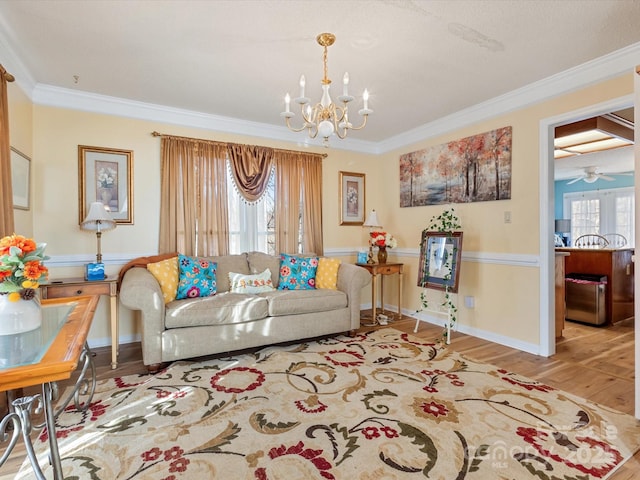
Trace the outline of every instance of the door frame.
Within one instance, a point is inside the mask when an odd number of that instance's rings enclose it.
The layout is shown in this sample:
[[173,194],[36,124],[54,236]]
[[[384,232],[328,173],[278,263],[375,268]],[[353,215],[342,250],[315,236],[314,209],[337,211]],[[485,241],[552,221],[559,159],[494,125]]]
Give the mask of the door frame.
[[[557,125],[569,123],[634,105],[634,95],[630,94],[576,110],[563,113],[553,117],[545,118],[540,121],[540,256],[540,290],[541,294],[540,323],[540,355],[549,356],[554,354],[556,345],[555,334],[555,250],[553,240],[555,211],[554,166],[553,144],[554,130]],[[634,149],[635,153],[636,223],[636,239],[640,230],[638,216],[640,214],[638,188],[640,180],[640,145],[637,141]],[[636,418],[640,418],[640,376],[636,375],[635,386]],[[635,345],[635,366],[640,359],[640,329],[635,329],[636,340]],[[635,297],[640,298],[640,283],[636,277],[635,286]],[[635,313],[637,318],[640,310],[640,302],[635,302]],[[635,118],[637,124],[640,113],[636,105]],[[636,79],[636,84],[640,84],[640,80]],[[639,270],[636,275],[640,275]]]
[[[555,332],[555,250],[553,239],[555,212],[554,166],[553,143],[555,126],[581,120],[612,111],[630,107],[634,105],[634,95],[630,94],[540,120],[540,140],[539,144],[540,158],[540,223],[539,227],[540,235],[540,339],[540,354],[544,356],[550,356],[554,354],[556,345]],[[638,141],[635,150],[636,193],[639,186],[638,179],[640,172],[638,153]],[[640,228],[638,218],[640,197],[636,194],[636,229]],[[638,405],[640,379],[636,375],[636,405]],[[640,343],[636,337],[636,359],[640,359]],[[639,298],[639,281],[635,282],[636,297]],[[640,418],[639,406],[636,406],[636,417]],[[639,113],[636,107],[636,121]],[[636,301],[636,314],[639,307]],[[637,336],[640,329],[636,329]]]

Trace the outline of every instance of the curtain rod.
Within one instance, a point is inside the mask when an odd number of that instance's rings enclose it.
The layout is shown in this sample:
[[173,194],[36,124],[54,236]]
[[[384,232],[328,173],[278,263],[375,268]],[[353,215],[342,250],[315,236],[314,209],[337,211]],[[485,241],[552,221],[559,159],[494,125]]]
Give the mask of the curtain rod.
[[[164,134],[154,131],[150,134],[155,137],[164,137],[182,139],[193,141],[197,141],[202,142],[223,146],[232,145],[242,145],[231,142],[224,142],[212,140],[194,138],[192,137],[177,136],[173,135]],[[322,158],[326,158],[328,154],[324,154],[309,152],[276,148],[270,147],[277,152],[283,152],[301,154],[301,153],[306,154],[316,155]]]

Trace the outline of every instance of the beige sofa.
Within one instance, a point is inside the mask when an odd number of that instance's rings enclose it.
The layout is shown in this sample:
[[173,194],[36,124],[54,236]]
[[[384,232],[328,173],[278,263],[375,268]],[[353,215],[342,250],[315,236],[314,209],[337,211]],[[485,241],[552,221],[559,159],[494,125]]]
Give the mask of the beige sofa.
[[279,275],[279,257],[256,252],[210,258],[217,263],[217,294],[209,297],[175,300],[165,305],[160,285],[152,274],[144,267],[128,268],[121,277],[120,298],[123,306],[140,311],[142,330],[142,351],[144,364],[152,371],[166,362],[296,340],[353,331],[360,326],[360,296],[362,288],[370,283],[370,275],[366,270],[353,264],[342,262],[338,271],[337,290],[322,289],[304,290],[277,290],[255,294],[234,293],[229,291],[229,272],[248,274],[258,273],[270,268],[273,285],[277,287]]

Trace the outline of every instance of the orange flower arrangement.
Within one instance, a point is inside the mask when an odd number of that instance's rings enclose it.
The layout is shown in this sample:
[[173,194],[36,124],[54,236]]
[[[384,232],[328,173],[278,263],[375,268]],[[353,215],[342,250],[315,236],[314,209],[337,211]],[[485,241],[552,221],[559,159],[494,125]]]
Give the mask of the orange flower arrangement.
[[17,301],[21,299],[29,300],[35,296],[35,290],[38,286],[38,280],[48,275],[48,269],[41,263],[48,258],[44,254],[45,244],[36,244],[33,240],[20,235],[15,234],[0,239],[0,294],[8,294],[9,301]]

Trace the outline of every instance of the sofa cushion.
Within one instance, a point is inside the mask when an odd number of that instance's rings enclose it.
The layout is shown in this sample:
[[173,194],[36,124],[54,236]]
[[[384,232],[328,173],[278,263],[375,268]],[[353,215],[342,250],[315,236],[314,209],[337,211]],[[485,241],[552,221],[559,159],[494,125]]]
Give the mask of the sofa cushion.
[[284,254],[280,254],[280,261],[278,289],[283,290],[294,290],[315,289],[315,280],[318,263],[318,257],[306,257]]
[[178,256],[177,256],[160,261],[147,264],[147,268],[156,279],[161,287],[165,304],[173,301],[176,297],[179,278],[178,260]]
[[327,258],[323,257],[319,259],[316,275],[316,288],[321,289],[328,289],[337,290],[337,283],[338,271],[342,260],[335,258]]
[[274,288],[278,288],[280,261],[280,257],[276,255],[269,255],[265,253],[255,251],[247,253],[247,258],[250,270],[253,275],[262,272],[268,268],[271,272],[271,277]]
[[217,263],[217,275],[218,279],[217,290],[219,292],[226,292],[230,291],[229,274],[230,272],[234,272],[247,275],[252,273],[249,269],[246,253],[235,255],[214,256],[209,258]]
[[253,275],[248,275],[232,272],[229,273],[230,287],[230,291],[234,293],[243,293],[252,294],[265,292],[274,290],[272,282],[270,270],[267,268],[261,273]]
[[[241,323],[263,319],[268,316],[268,304],[266,299],[261,296],[227,292],[204,298],[176,300],[166,305],[165,328],[175,328],[184,327]],[[212,338],[212,342],[217,340]]]
[[203,297],[213,295],[217,292],[216,263],[207,258],[191,257],[180,254],[178,257],[179,277],[178,287],[176,295],[176,299]]
[[307,290],[276,290],[272,292],[262,293],[258,295],[268,300],[268,312],[269,316],[277,316],[312,313],[316,312],[329,311],[348,307],[348,302],[346,294],[340,291],[324,289],[324,290],[309,289]]

